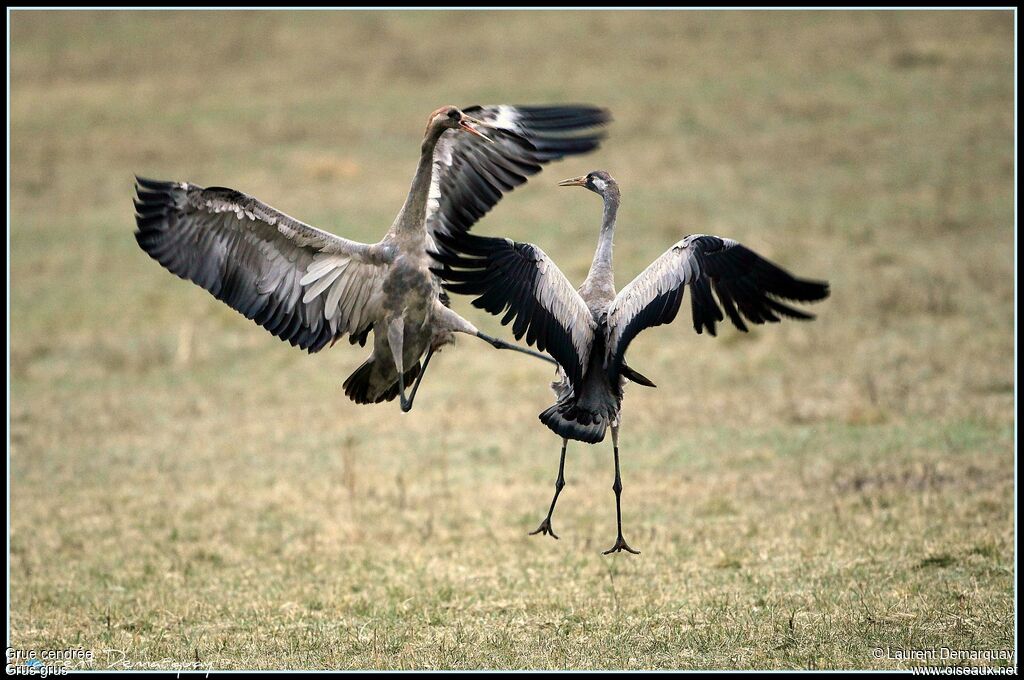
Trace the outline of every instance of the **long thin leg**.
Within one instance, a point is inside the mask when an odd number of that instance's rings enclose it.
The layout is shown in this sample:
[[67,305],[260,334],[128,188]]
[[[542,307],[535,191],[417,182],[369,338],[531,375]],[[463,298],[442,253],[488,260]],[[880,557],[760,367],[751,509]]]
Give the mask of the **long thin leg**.
[[617,539],[614,546],[602,554],[608,554],[614,552],[618,552],[623,550],[635,554],[640,554],[640,552],[631,548],[624,539],[622,533],[621,504],[621,495],[622,487],[620,473],[618,439],[618,426],[612,426],[612,432],[614,452],[615,474],[615,479],[612,488],[616,495],[617,533]]
[[412,404],[406,397],[404,379],[404,372],[399,371],[398,381],[399,385],[399,391],[400,407],[402,412],[407,412],[411,410]]
[[490,336],[478,331],[476,335],[498,349],[506,349],[516,351],[533,356],[556,365],[557,363],[554,359],[544,354],[506,342],[500,339]]
[[406,397],[404,379],[404,361],[403,357],[404,337],[404,319],[399,317],[391,321],[388,326],[388,341],[396,368],[398,373],[399,393],[401,409],[404,413],[411,409],[411,403]]
[[417,392],[425,374],[428,365],[434,351],[432,347],[428,349],[428,350],[423,362],[423,364],[412,388],[408,399],[407,408],[403,405],[403,411],[411,410]]
[[564,476],[564,466],[568,439],[563,437],[558,475],[555,484],[555,491],[554,496],[551,502],[547,516],[535,531],[530,532],[530,535],[542,534],[549,535],[556,539],[560,538],[554,532],[551,526],[551,518],[558,498],[561,491],[565,485]]

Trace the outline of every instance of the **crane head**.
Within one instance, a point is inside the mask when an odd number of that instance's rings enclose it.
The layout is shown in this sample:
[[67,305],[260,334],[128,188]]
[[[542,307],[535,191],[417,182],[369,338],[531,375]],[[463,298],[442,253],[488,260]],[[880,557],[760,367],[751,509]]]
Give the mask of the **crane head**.
[[493,141],[482,132],[480,128],[486,128],[487,124],[466,114],[455,106],[444,106],[434,111],[428,119],[427,131],[436,126],[449,129],[460,129],[480,137],[488,141]]
[[558,182],[558,186],[578,186],[583,187],[602,196],[613,190],[617,193],[618,187],[617,183],[611,175],[605,171],[601,170],[595,170],[586,175],[567,179]]

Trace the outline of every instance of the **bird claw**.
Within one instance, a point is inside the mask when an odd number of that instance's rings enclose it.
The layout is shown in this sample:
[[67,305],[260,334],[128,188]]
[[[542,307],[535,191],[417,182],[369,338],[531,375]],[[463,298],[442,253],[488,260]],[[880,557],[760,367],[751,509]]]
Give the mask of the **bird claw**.
[[554,532],[551,526],[550,518],[546,518],[538,527],[537,529],[529,533],[529,535],[535,535],[539,534],[544,535],[549,535],[558,541],[559,537]]
[[619,535],[613,547],[603,552],[602,554],[607,555],[615,552],[626,551],[633,554],[640,554],[640,551],[632,549],[626,542],[623,537]]

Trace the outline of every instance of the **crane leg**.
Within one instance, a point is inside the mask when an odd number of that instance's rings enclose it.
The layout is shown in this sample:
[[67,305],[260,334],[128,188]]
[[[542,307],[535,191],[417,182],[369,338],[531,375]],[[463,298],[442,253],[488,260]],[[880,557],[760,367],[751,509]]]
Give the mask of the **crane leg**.
[[618,435],[618,426],[612,426],[612,432],[614,452],[615,474],[615,479],[612,488],[616,495],[617,533],[617,538],[615,543],[612,548],[602,553],[606,555],[624,550],[633,554],[640,554],[640,552],[631,548],[624,539],[622,533],[621,504],[621,494],[622,488],[620,474],[619,458]]
[[518,346],[488,335],[478,331],[475,335],[484,340],[497,349],[507,349],[517,351],[543,360],[557,365],[557,362],[552,358],[542,353]]
[[402,412],[407,412],[411,409],[412,403],[406,397],[404,379],[404,360],[403,356],[404,338],[404,319],[400,317],[389,322],[388,327],[388,341],[396,368],[398,375],[400,404]]
[[565,485],[564,476],[564,467],[566,451],[568,439],[563,437],[558,475],[555,484],[555,492],[549,508],[548,514],[536,530],[532,531],[529,535],[550,535],[557,540],[559,538],[554,532],[551,525],[551,518],[558,498],[561,491]]
[[411,409],[417,392],[425,374],[427,367],[434,351],[432,347],[427,350],[420,372],[413,385],[407,403],[408,407],[406,410],[403,405],[403,409],[407,411]]

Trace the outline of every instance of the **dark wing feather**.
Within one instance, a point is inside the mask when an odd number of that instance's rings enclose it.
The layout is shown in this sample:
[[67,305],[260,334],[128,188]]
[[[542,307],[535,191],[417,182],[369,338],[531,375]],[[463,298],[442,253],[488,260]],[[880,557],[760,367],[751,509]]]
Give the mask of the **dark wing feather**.
[[487,124],[483,131],[492,142],[458,130],[448,130],[441,137],[434,152],[432,182],[426,217],[428,233],[435,238],[440,233],[452,235],[467,231],[506,194],[541,170],[543,165],[570,155],[587,153],[597,148],[605,136],[601,127],[611,120],[607,110],[587,105],[541,106],[469,106],[463,112]]
[[748,331],[745,320],[757,324],[778,322],[781,318],[812,319],[811,315],[782,301],[816,302],[829,296],[828,282],[799,279],[736,241],[708,235],[690,235],[674,245],[620,292],[608,311],[608,338],[606,364],[613,383],[622,373],[625,352],[633,338],[642,330],[671,322],[679,311],[686,286],[690,287],[693,324],[698,334],[707,329],[711,335],[716,335],[716,323],[728,319],[741,331]]
[[503,314],[501,324],[513,323],[512,331],[517,340],[526,337],[528,343],[550,354],[573,384],[578,384],[589,359],[596,324],[586,304],[555,264],[536,245],[503,239],[464,234],[458,238],[439,233],[439,241],[446,251],[431,254],[441,264],[431,270],[445,281],[445,288],[451,292],[479,296],[471,303],[497,316]]
[[203,188],[192,184],[137,178],[135,205],[137,230],[134,235],[141,248],[170,272],[195,283],[281,339],[314,353],[346,333],[353,342],[364,343],[381,306],[381,287],[386,270],[379,248],[341,238],[300,222],[243,193],[220,187]]

